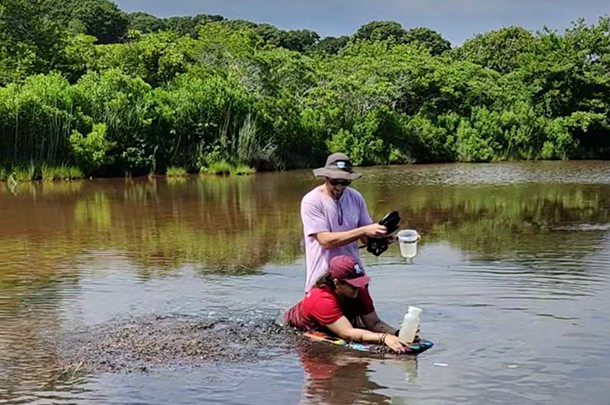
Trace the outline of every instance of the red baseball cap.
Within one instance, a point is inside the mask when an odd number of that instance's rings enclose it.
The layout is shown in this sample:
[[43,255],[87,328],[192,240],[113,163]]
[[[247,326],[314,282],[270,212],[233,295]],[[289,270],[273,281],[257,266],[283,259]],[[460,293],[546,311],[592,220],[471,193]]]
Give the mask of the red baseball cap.
[[329,272],[333,278],[346,282],[355,287],[359,288],[363,287],[369,283],[371,279],[365,274],[363,269],[356,260],[349,256],[344,255],[340,255],[332,258],[329,263]]

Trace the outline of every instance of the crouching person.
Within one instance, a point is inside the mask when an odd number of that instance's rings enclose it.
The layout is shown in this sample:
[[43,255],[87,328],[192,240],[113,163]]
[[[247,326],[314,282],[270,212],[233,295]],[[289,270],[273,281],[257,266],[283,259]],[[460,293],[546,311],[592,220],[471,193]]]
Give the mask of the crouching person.
[[333,257],[329,263],[329,272],[321,278],[302,300],[284,314],[284,323],[293,327],[308,331],[315,330],[321,330],[351,341],[384,344],[396,352],[403,352],[405,348],[397,337],[398,330],[381,321],[376,313],[368,288],[370,277],[366,275],[356,260],[348,256],[343,255]]

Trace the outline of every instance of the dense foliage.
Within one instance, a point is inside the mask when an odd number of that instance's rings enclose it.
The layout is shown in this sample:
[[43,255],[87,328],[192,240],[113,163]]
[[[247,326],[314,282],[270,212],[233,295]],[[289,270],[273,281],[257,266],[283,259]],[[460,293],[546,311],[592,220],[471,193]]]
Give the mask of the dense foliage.
[[107,0],[4,0],[0,5],[0,164],[16,166],[34,163],[73,164],[92,174],[165,172],[172,165],[195,171],[221,162],[270,170],[318,165],[330,151],[345,151],[361,165],[415,162],[487,161],[517,159],[610,158],[610,20],[604,17],[590,26],[580,20],[562,34],[547,30],[535,33],[514,26],[479,35],[454,48],[439,34],[426,28],[404,29],[399,23],[374,21],[358,29],[352,37],[322,38],[310,30],[283,31],[269,25],[208,15],[160,19],[145,13],[125,14]]

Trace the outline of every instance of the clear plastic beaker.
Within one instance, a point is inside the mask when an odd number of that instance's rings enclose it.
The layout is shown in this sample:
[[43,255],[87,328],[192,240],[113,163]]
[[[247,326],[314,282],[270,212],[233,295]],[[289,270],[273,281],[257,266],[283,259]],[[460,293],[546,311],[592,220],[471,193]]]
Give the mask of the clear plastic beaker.
[[415,257],[417,253],[417,243],[419,239],[419,235],[417,231],[408,229],[398,232],[397,236],[400,248],[401,255],[405,258],[409,259]]

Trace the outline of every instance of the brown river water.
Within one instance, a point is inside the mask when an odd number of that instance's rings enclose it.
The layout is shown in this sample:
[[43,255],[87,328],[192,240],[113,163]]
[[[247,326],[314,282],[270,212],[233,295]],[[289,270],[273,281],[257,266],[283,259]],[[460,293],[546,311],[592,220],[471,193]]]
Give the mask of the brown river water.
[[378,259],[362,251],[365,266],[372,277],[371,294],[382,319],[397,325],[410,304],[423,308],[421,334],[436,345],[418,357],[370,356],[319,343],[304,345],[277,336],[267,345],[258,341],[259,359],[202,360],[195,364],[148,364],[139,371],[88,371],[85,367],[62,373],[66,342],[76,333],[131,319],[148,319],[148,330],[172,328],[171,318],[234,323],[269,322],[275,315],[300,299],[305,280],[299,207],[300,198],[318,183],[309,170],[238,177],[192,177],[177,180],[105,179],[72,183],[0,185],[0,403],[52,404],[352,404],[608,404],[610,396],[610,163],[593,161],[376,167],[361,169],[365,176],[352,185],[363,194],[373,217],[379,219],[389,210],[399,210],[403,227],[417,229],[423,236],[412,264],[404,262],[396,245]]

